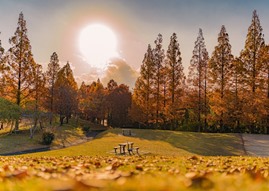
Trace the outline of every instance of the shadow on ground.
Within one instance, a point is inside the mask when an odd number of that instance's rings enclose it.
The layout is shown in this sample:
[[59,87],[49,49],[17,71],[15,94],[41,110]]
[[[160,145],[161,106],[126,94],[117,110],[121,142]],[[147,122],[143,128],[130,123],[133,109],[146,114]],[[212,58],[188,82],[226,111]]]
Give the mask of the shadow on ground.
[[[206,156],[238,156],[245,155],[243,143],[240,134],[231,134],[209,133],[183,132],[173,131],[152,130],[138,129],[132,129],[132,133],[134,138],[138,138],[142,140],[157,141],[161,141],[166,142],[173,146],[184,150],[194,154]],[[117,135],[121,134],[121,129],[116,129],[107,131],[103,134],[97,138],[101,138],[108,133],[113,133]]]

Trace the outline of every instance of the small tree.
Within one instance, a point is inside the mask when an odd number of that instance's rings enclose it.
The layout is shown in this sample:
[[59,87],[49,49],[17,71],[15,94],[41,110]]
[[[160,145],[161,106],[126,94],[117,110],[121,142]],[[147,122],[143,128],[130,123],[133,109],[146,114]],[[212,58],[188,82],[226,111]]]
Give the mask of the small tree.
[[67,63],[62,69],[61,68],[57,75],[57,79],[55,83],[56,93],[55,105],[57,113],[60,115],[60,124],[63,125],[63,121],[65,117],[66,119],[67,124],[72,114],[74,114],[77,110],[78,103],[77,96],[77,84],[73,76],[73,73],[68,62]]
[[0,115],[1,129],[3,129],[3,124],[6,123],[11,123],[11,131],[13,131],[13,128],[14,122],[18,121],[20,117],[20,107],[17,105],[5,99],[0,97]]

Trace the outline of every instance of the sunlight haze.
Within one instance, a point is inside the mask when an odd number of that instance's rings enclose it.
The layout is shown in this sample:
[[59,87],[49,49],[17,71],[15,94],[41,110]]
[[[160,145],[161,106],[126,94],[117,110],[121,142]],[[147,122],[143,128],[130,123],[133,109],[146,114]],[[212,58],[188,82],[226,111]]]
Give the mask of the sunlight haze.
[[80,49],[82,53],[85,57],[87,63],[94,67],[101,68],[105,68],[107,64],[109,59],[113,58],[118,56],[117,49],[117,40],[115,35],[112,30],[105,26],[106,25],[98,24],[91,24],[82,30],[79,37],[79,43]]

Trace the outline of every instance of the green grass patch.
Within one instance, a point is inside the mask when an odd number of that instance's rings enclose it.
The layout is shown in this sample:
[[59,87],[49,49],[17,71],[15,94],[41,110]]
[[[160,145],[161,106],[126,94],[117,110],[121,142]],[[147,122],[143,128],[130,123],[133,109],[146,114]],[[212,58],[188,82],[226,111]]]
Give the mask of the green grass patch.
[[33,149],[43,147],[45,146],[40,144],[42,135],[39,133],[36,134],[33,139],[30,139],[30,135],[29,130],[22,130],[15,134],[14,133],[10,134],[4,134],[0,135],[0,153],[4,154],[5,153],[17,152],[19,151]]
[[147,140],[161,140],[168,143],[177,148],[182,149],[190,153],[207,156],[237,156],[244,155],[243,147],[241,139],[238,134],[232,134],[210,133],[203,133],[189,132],[167,131],[162,131],[158,130],[152,131],[147,130],[137,131],[137,136]]
[[30,125],[21,124],[20,130],[16,133],[10,133],[9,127],[4,129],[0,131],[0,154],[10,153],[28,150],[42,148],[47,146],[42,144],[42,138],[43,130],[49,130],[55,134],[55,138],[52,144],[50,145],[52,149],[57,149],[70,146],[81,143],[87,141],[86,139],[85,132],[82,131],[82,127],[87,125],[88,126],[96,128],[93,124],[86,121],[80,120],[77,122],[74,120],[70,120],[69,124],[64,124],[63,126],[59,126],[56,122],[50,128],[50,124],[46,124],[45,129],[42,130],[38,127],[36,130],[32,139],[30,137]]

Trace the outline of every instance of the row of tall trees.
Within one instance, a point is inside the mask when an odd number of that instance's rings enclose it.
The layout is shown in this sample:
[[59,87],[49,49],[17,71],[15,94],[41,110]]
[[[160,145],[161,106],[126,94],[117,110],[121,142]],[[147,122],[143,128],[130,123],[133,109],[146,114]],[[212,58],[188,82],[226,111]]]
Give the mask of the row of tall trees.
[[[132,95],[127,86],[123,84],[119,85],[112,79],[105,88],[99,80],[88,85],[83,82],[79,89],[68,62],[61,68],[57,52],[52,54],[46,72],[41,65],[35,62],[31,49],[31,45],[27,33],[26,22],[22,13],[20,14],[16,31],[10,39],[10,47],[6,52],[0,43],[0,95],[1,99],[9,100],[9,102],[3,101],[4,105],[11,102],[17,105],[20,110],[15,109],[16,116],[9,115],[15,122],[15,130],[19,129],[19,119],[16,111],[23,111],[22,117],[30,117],[34,120],[33,132],[43,117],[47,117],[51,125],[55,114],[59,114],[60,124],[68,122],[71,116],[78,116],[93,122],[115,126],[123,126],[130,124],[130,120],[140,126],[156,128],[202,131],[231,131],[235,132],[244,131],[263,133],[269,132],[269,45],[265,44],[261,25],[256,11],[254,11],[246,40],[245,46],[238,57],[233,56],[228,33],[223,25],[217,38],[218,42],[211,56],[209,56],[201,28],[195,43],[187,78],[184,73],[179,43],[177,35],[173,33],[166,51],[163,47],[163,38],[160,33],[154,42],[154,46],[148,45],[142,64],[139,77],[136,82],[134,90]],[[0,119],[3,123],[5,119]]]
[[143,63],[141,67],[140,76],[137,80],[135,85],[133,99],[132,118],[146,126],[155,125],[158,129],[160,125],[170,126],[174,129],[178,124],[177,116],[177,111],[180,107],[182,105],[183,91],[185,84],[185,74],[184,76],[182,61],[179,44],[177,39],[177,35],[175,33],[171,36],[169,46],[166,55],[162,46],[162,36],[160,33],[155,41],[155,46],[152,50],[151,45],[148,45],[147,52],[144,57]]
[[217,39],[218,42],[210,58],[206,47],[202,29],[200,29],[195,44],[189,68],[189,73],[186,81],[185,78],[181,61],[179,45],[176,34],[172,34],[169,46],[165,55],[162,46],[162,36],[159,34],[155,42],[155,46],[153,50],[149,44],[142,64],[139,78],[137,79],[134,91],[131,115],[133,120],[144,126],[152,126],[156,128],[164,127],[163,128],[191,130],[198,131],[231,131],[235,132],[244,131],[256,133],[265,133],[269,132],[269,45],[265,44],[262,28],[256,11],[254,11],[252,17],[251,25],[249,27],[244,48],[236,58],[232,53],[228,33],[223,25]]
[[74,77],[73,72],[68,61],[62,68],[60,64],[59,58],[56,52],[51,55],[50,60],[47,66],[47,71],[43,71],[42,65],[35,62],[31,49],[31,46],[23,13],[20,13],[17,28],[14,34],[9,41],[11,47],[6,52],[0,43],[0,89],[1,87],[0,96],[3,104],[7,104],[4,108],[9,108],[8,103],[13,103],[18,107],[14,107],[16,112],[1,110],[6,114],[1,114],[0,123],[2,128],[4,123],[8,122],[12,119],[15,123],[13,130],[19,130],[19,119],[26,118],[32,120],[33,124],[31,128],[31,138],[39,123],[42,128],[42,120],[47,120],[52,126],[56,113],[59,117],[61,126],[64,122],[64,118],[67,123],[72,116],[77,116],[100,123],[106,120],[109,125],[113,125],[122,126],[127,123],[128,109],[131,104],[131,94],[128,87],[123,84],[118,86],[116,82],[112,80],[109,83],[107,88],[104,88],[100,81],[94,82],[90,85],[83,83],[79,89]]

